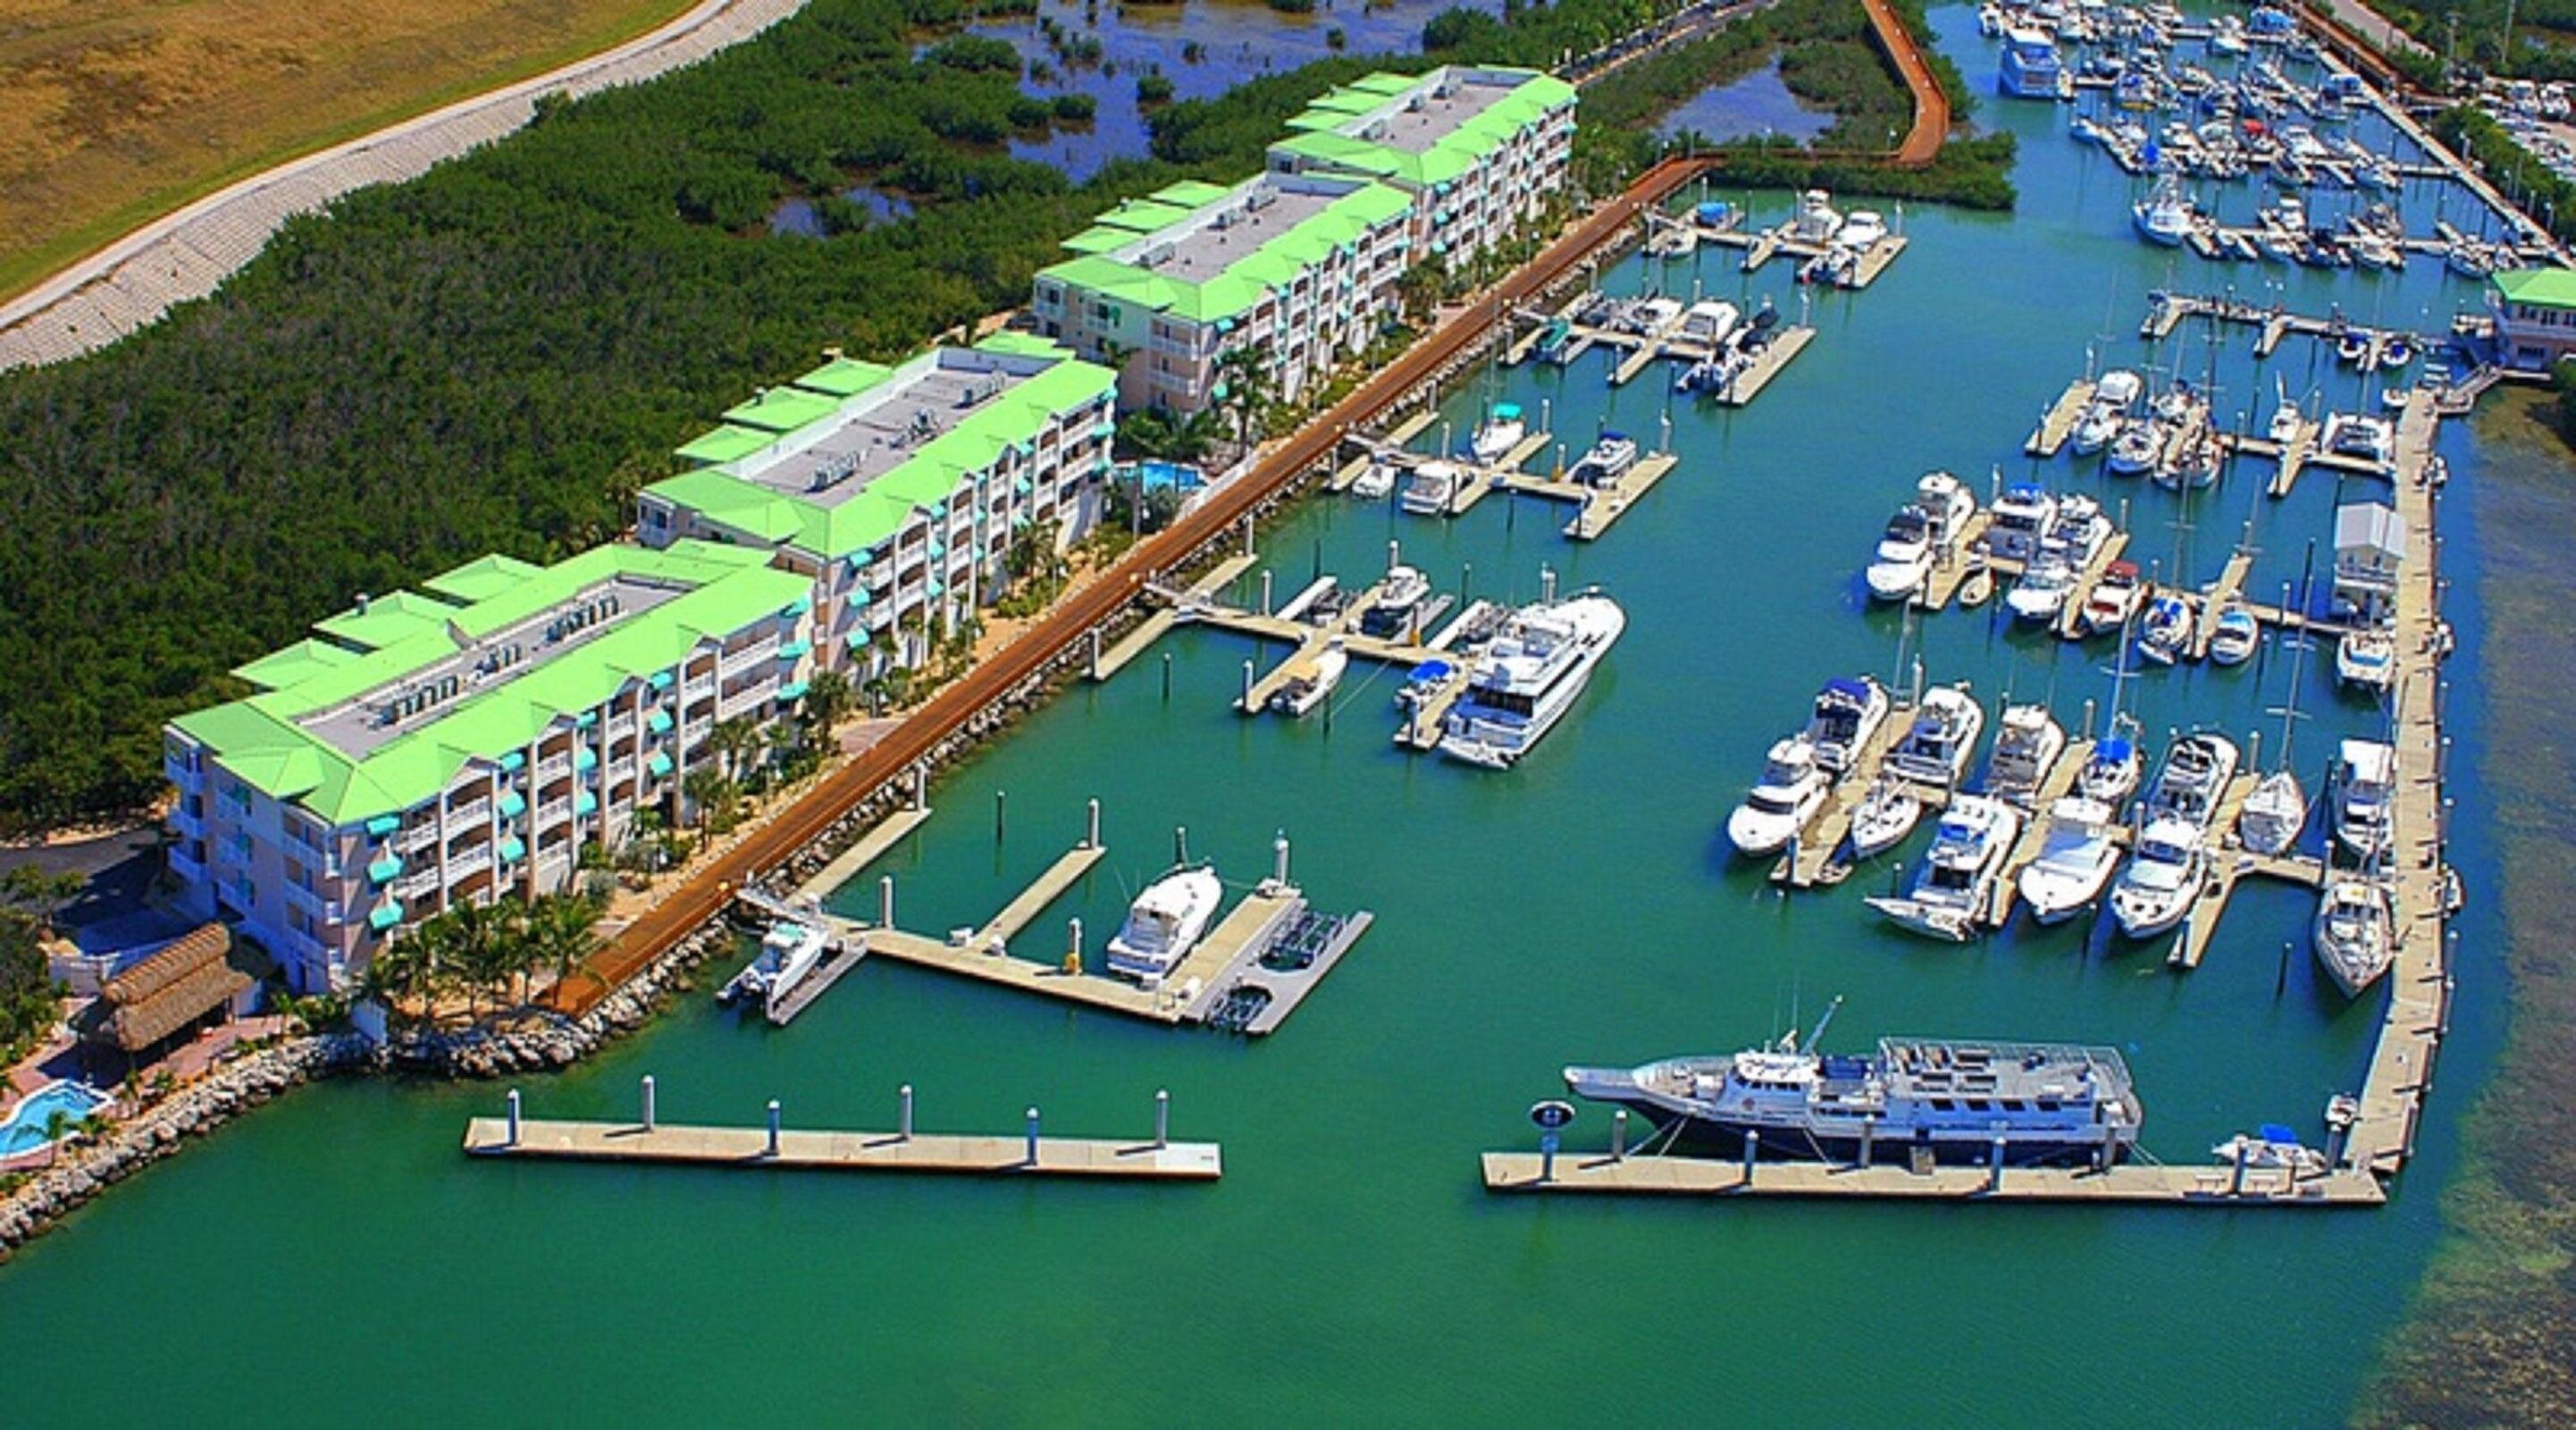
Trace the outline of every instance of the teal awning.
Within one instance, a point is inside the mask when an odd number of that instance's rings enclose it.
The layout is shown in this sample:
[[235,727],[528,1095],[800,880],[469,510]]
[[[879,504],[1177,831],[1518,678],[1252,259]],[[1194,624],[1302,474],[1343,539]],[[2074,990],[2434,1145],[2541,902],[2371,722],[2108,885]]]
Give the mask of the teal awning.
[[586,790],[576,793],[574,804],[574,814],[585,816],[594,813],[599,806],[594,794]]
[[405,867],[402,859],[397,855],[389,853],[367,865],[367,873],[372,883],[379,885],[387,883],[400,876]]
[[674,727],[674,719],[667,710],[655,710],[648,717],[646,723],[647,729],[654,734],[666,734]]
[[575,751],[573,767],[577,772],[586,772],[595,768],[599,762],[598,757],[593,750],[585,747]]
[[516,818],[526,810],[526,802],[522,795],[514,791],[503,794],[497,803],[498,810],[505,817]]
[[812,648],[809,641],[802,639],[796,639],[782,643],[777,652],[778,658],[783,661],[793,662],[806,656]]
[[855,629],[847,633],[844,644],[853,651],[862,648],[870,643],[871,633],[864,629]]
[[934,539],[928,543],[928,553],[931,559],[935,560],[944,558],[947,553],[947,548],[944,542]]
[[517,862],[525,856],[525,846],[522,840],[516,836],[507,836],[500,841],[496,851],[498,859],[503,863]]
[[576,719],[576,728],[585,730],[594,727],[598,721],[598,716],[596,710],[584,710]]
[[1115,436],[1115,423],[1105,421],[1095,424],[1091,434],[1097,438],[1110,438]]
[[810,598],[801,596],[785,607],[780,613],[783,618],[792,619],[806,614],[811,608]]
[[367,834],[373,837],[385,837],[397,831],[402,824],[399,815],[386,814],[373,817],[366,821],[365,828]]
[[1033,485],[1029,479],[1025,477],[1016,478],[1013,485],[1016,494],[1024,497],[1029,495],[1033,490]]
[[647,759],[646,768],[654,777],[664,777],[670,774],[673,768],[673,763],[668,753],[656,752]]
[[1227,396],[1228,384],[1220,380],[1211,389],[1211,398],[1222,400]]
[[367,921],[370,927],[377,932],[381,933],[400,923],[404,916],[404,908],[398,901],[389,900],[370,911]]
[[670,670],[663,670],[653,673],[648,682],[654,690],[668,690],[675,682],[675,673]]
[[928,581],[926,589],[928,597],[935,598],[941,597],[945,591],[944,583],[934,576]]
[[871,604],[874,598],[871,593],[864,589],[853,590],[847,599],[847,604],[855,608],[863,608]]
[[807,683],[803,681],[792,681],[781,685],[776,692],[776,699],[782,703],[789,702],[802,698],[807,693]]
[[1236,320],[1230,317],[1223,317],[1218,319],[1215,325],[1217,331],[1222,334],[1232,332],[1236,326]]
[[524,752],[516,749],[504,754],[498,761],[499,767],[506,772],[515,772],[523,768],[526,762]]

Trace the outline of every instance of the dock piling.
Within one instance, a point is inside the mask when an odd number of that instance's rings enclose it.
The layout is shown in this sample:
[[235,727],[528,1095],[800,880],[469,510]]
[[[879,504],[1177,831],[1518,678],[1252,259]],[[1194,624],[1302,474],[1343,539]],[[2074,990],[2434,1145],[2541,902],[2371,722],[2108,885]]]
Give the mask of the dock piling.
[[1271,615],[1274,609],[1273,594],[1273,581],[1274,573],[1266,569],[1262,572],[1260,586],[1260,612],[1265,616]]
[[1172,654],[1166,650],[1161,656],[1161,697],[1164,703],[1168,704],[1171,695],[1173,660]]
[[1006,804],[1007,792],[998,788],[995,792],[994,809],[994,824],[995,840],[997,845],[1004,841],[1006,828]]
[[522,1116],[522,1100],[520,1091],[513,1087],[507,1093],[507,1145],[516,1147],[520,1140]]
[[1168,1129],[1170,1106],[1170,1095],[1167,1089],[1158,1089],[1155,1095],[1155,1125],[1154,1144],[1157,1149],[1167,1148],[1169,1142]]
[[912,806],[915,811],[925,811],[927,807],[926,798],[929,775],[927,762],[915,764],[913,773]]
[[1290,842],[1282,830],[1275,836],[1273,845],[1274,857],[1273,882],[1283,888],[1289,884],[1290,854]]
[[1038,1106],[1031,1105],[1025,1111],[1025,1163],[1033,1168],[1039,1161],[1040,1114]]
[[2001,1191],[2003,1184],[2007,1139],[1998,1133],[1992,1140],[1991,1146],[1988,1191]]
[[1068,919],[1068,944],[1063,966],[1066,973],[1077,975],[1082,971],[1083,931],[1083,920],[1077,915]]
[[1749,1187],[1753,1183],[1758,1162],[1761,1136],[1759,1129],[1747,1131],[1745,1137],[1742,1170],[1742,1184]]
[[772,1098],[766,1104],[766,1156],[773,1159],[780,1155],[781,1105],[778,1099]]
[[1247,714],[1252,712],[1252,697],[1256,681],[1255,662],[1247,658],[1241,664],[1241,691],[1238,698],[1238,707]]
[[879,927],[891,929],[895,926],[895,896],[893,875],[881,875],[880,890]]
[[1102,651],[1102,638],[1100,628],[1094,627],[1088,633],[1086,678],[1096,682],[1100,677],[1100,666]]
[[655,1130],[657,1121],[656,1110],[656,1079],[652,1074],[646,1074],[641,1079],[640,1087],[641,1119],[642,1130],[649,1133]]
[[1175,865],[1184,865],[1188,864],[1188,848],[1186,840],[1186,825],[1175,826]]
[[1561,1144],[1560,1134],[1552,1128],[1542,1132],[1540,1140],[1541,1164],[1539,1180],[1544,1183],[1554,1183],[1554,1163]]
[[1095,849],[1101,847],[1101,802],[1096,796],[1087,800],[1087,817],[1084,847]]
[[1626,1156],[1629,1111],[1625,1107],[1614,1110],[1612,1122],[1612,1137],[1610,1154],[1612,1161],[1624,1161]]
[[914,1130],[914,1086],[907,1083],[899,1086],[899,1108],[898,1137],[904,1141],[912,1141]]

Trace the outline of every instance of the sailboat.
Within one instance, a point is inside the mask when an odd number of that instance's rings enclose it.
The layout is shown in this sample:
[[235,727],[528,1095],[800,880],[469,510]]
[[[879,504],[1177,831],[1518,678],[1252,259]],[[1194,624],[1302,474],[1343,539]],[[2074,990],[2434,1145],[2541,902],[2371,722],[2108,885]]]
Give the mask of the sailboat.
[[2260,855],[2278,855],[2295,844],[2307,821],[2308,803],[2304,788],[2292,768],[2291,748],[2296,719],[2302,718],[2297,708],[2307,642],[2304,636],[2284,630],[2284,641],[2293,651],[2288,700],[2278,711],[2283,723],[2276,768],[2264,776],[2248,796],[2239,815],[2238,833],[2244,846]]

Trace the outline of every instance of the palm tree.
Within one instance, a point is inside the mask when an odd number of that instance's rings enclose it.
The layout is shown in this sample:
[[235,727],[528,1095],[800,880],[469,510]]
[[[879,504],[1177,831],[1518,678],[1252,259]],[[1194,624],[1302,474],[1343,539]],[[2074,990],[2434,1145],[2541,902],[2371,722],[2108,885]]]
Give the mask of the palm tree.
[[683,781],[683,790],[696,811],[698,824],[702,833],[707,829],[718,805],[729,806],[735,796],[735,784],[723,771],[713,766],[701,766],[690,771]]
[[815,729],[828,732],[848,717],[856,707],[856,692],[846,672],[839,670],[824,670],[811,677],[802,708],[803,718]]
[[742,773],[741,760],[757,748],[760,737],[759,726],[748,716],[738,716],[718,723],[707,735],[707,746],[717,754],[728,778],[738,780]]
[[1217,359],[1216,371],[1226,390],[1221,406],[1233,415],[1235,444],[1239,450],[1249,450],[1248,436],[1251,425],[1266,413],[1271,404],[1271,380],[1265,347],[1247,344],[1224,351]]
[[70,1116],[64,1109],[57,1107],[47,1113],[44,1124],[45,1133],[48,1140],[48,1167],[54,1165],[59,1159],[62,1143],[71,1122]]
[[598,947],[599,940],[595,930],[596,909],[587,899],[558,896],[540,902],[528,915],[526,934],[533,961],[540,966],[551,965],[559,988],[572,971]]

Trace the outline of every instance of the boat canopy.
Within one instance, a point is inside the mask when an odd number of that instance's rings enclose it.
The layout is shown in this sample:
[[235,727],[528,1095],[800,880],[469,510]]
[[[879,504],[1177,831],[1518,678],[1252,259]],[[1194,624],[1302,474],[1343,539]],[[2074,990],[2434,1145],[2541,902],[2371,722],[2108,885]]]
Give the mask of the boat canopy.
[[2133,580],[2138,574],[2138,568],[2134,562],[2123,560],[2111,562],[2106,571],[2107,576],[2127,578]]
[[1422,662],[1408,673],[1408,681],[1415,683],[1432,683],[1448,678],[1453,672],[1453,667],[1445,661],[1434,660]]
[[2006,489],[2006,498],[2017,503],[2034,503],[2046,494],[2041,486],[2031,483],[2016,483]]
[[2122,763],[2131,758],[2135,751],[2131,741],[2123,736],[2104,739],[2097,748],[2097,760],[2113,763]]
[[1492,421],[1499,422],[1519,420],[1523,413],[1518,404],[1511,402],[1498,402],[1492,408]]
[[1605,444],[1615,442],[1624,442],[1630,440],[1624,432],[1613,429],[1605,429],[1601,436],[1600,441]]
[[2259,1130],[2260,1137],[2267,1142],[2286,1144],[2297,1144],[2300,1140],[2295,1130],[2285,1124],[2275,1123],[2264,1123]]

